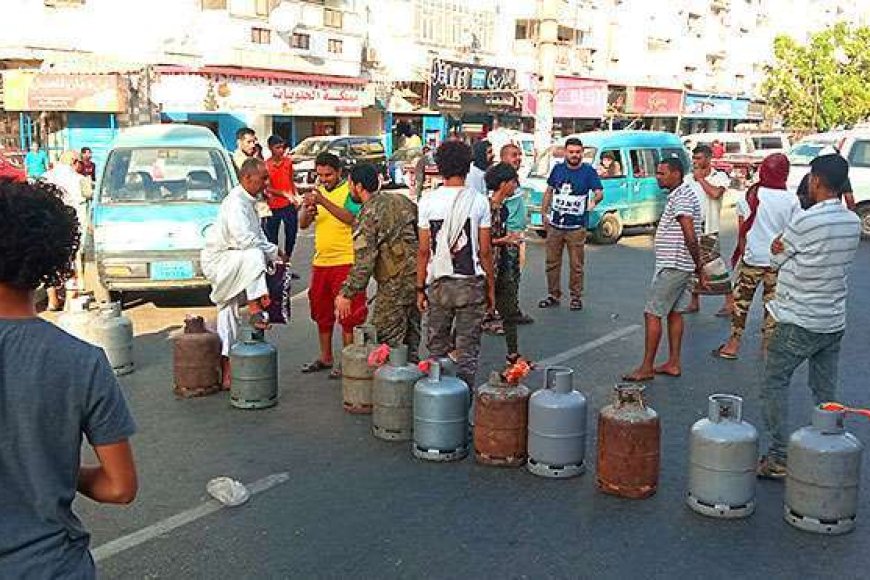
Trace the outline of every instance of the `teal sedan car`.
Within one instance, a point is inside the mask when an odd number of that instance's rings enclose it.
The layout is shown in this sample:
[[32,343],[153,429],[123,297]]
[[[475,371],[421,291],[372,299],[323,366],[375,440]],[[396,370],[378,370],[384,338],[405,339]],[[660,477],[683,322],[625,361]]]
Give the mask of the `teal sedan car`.
[[658,185],[655,175],[657,166],[662,159],[673,157],[679,158],[688,172],[690,165],[690,157],[679,137],[671,133],[652,131],[605,131],[575,134],[563,138],[539,158],[529,177],[521,185],[526,199],[529,227],[543,237],[546,235],[541,212],[542,199],[547,186],[547,178],[553,166],[563,160],[565,140],[572,137],[580,139],[584,145],[583,160],[597,169],[602,181],[604,197],[589,215],[589,232],[596,243],[613,244],[621,237],[624,227],[654,224],[659,220],[666,202],[666,193]]

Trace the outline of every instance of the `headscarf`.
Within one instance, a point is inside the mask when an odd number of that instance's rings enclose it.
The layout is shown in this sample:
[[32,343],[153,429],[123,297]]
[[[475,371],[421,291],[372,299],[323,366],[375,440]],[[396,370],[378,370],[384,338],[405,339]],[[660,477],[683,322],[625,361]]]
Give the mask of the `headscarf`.
[[487,152],[491,147],[491,143],[487,140],[482,140],[473,145],[473,165],[485,172],[490,166],[487,156]]
[[783,190],[787,189],[787,180],[790,168],[790,164],[787,156],[781,153],[775,153],[766,157],[762,162],[759,168],[759,186],[769,188]]

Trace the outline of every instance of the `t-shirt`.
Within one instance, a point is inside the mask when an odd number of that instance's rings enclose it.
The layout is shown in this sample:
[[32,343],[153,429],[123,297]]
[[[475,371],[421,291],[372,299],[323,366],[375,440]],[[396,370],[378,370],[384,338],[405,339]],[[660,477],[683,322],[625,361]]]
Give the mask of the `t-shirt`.
[[[292,160],[288,157],[284,157],[279,160],[272,158],[265,163],[269,174],[269,185],[272,189],[283,192],[295,193],[295,185],[293,181],[293,171]],[[290,205],[290,200],[281,195],[274,195],[266,197],[270,209],[279,209],[284,208]]]
[[89,552],[89,535],[73,512],[71,505],[76,495],[82,434],[95,446],[121,442],[134,434],[135,426],[113,372],[102,350],[72,337],[49,322],[34,318],[21,320],[0,319],[0,508],[0,576],[11,578],[92,578],[96,572]]
[[[690,185],[697,196],[700,204],[703,224],[703,233],[708,234],[719,233],[721,225],[721,214],[723,198],[713,199],[705,192],[700,183],[696,181],[693,175],[690,173],[684,177],[684,182]],[[727,188],[730,184],[731,180],[725,173],[715,169],[711,169],[711,173],[705,180],[713,187],[722,187]]]
[[696,237],[701,237],[701,211],[698,198],[690,185],[683,183],[670,193],[656,231],[655,242],[656,270],[667,268],[672,268],[693,273],[696,269],[694,261],[686,245],[681,226],[677,218],[681,216],[690,216],[693,220]]
[[[352,230],[352,226],[342,222],[323,207],[319,207],[314,221],[315,229],[315,255],[312,263],[316,266],[330,266],[349,265],[354,263],[354,256]],[[344,181],[330,192],[320,185],[319,190],[329,201],[338,206],[348,210],[355,216],[360,213],[361,205],[354,202],[350,196],[348,182]]]
[[28,151],[25,157],[25,164],[27,176],[35,178],[41,177],[48,169],[49,160],[46,151],[40,150],[36,152]]
[[[743,257],[745,263],[752,266],[765,267],[770,267],[770,247],[774,238],[783,233],[793,217],[801,207],[797,197],[787,191],[760,187],[758,191],[759,204],[756,213],[755,219],[746,237],[746,244]],[[745,220],[750,216],[750,208],[745,196],[737,200],[737,213]]]
[[590,191],[601,190],[602,186],[601,180],[594,168],[586,163],[581,163],[579,167],[571,168],[564,162],[556,165],[552,170],[547,182],[549,187],[554,190],[549,213],[550,224],[555,228],[568,230],[585,228],[588,223],[588,195]]
[[[475,195],[470,212],[463,229],[463,233],[456,244],[452,257],[453,269],[452,277],[459,278],[481,276],[485,273],[480,263],[479,250],[479,229],[491,227],[490,205],[488,199],[482,195]],[[455,198],[466,188],[443,186],[424,195],[419,203],[418,212],[418,228],[425,230],[430,230],[431,246],[430,266],[436,250],[438,234],[446,218],[452,210]],[[430,283],[434,276],[430,267],[429,271]]]

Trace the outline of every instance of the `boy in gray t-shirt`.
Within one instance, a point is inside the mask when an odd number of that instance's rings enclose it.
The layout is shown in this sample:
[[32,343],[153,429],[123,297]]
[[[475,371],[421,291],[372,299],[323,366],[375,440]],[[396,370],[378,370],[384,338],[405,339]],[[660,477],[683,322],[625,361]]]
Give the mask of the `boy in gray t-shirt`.
[[[137,493],[136,469],[128,439],[136,428],[103,350],[76,339],[35,315],[33,291],[40,285],[59,287],[72,273],[73,257],[79,245],[79,227],[75,213],[63,204],[60,190],[46,183],[22,184],[0,181],[0,491],[0,576],[14,578],[93,578],[96,570],[88,549],[89,536],[70,508],[77,491],[98,502],[130,503]],[[101,464],[89,467],[80,465],[82,435],[87,437]]]

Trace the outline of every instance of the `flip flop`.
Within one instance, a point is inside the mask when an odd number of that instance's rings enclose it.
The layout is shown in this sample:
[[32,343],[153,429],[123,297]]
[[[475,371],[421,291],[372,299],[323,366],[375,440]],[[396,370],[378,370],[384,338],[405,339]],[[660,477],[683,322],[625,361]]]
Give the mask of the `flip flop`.
[[636,383],[643,382],[651,381],[655,379],[655,375],[648,375],[638,377],[632,374],[626,374],[622,375],[621,379],[626,382]]
[[583,310],[583,305],[582,300],[578,299],[573,299],[575,300],[571,300],[569,305],[569,309],[573,311],[579,311]]
[[342,372],[340,367],[336,366],[330,372],[328,376],[328,379],[333,380],[341,380],[342,378]]
[[722,344],[717,348],[711,351],[711,355],[715,357],[721,358],[727,360],[737,360],[738,356],[734,354],[722,352],[726,344]]
[[552,296],[548,296],[542,300],[538,303],[538,307],[542,309],[550,308],[554,307],[559,306],[560,300]]
[[326,370],[332,369],[334,365],[325,363],[318,359],[316,360],[305,364],[301,366],[300,371],[305,374],[320,372]]

